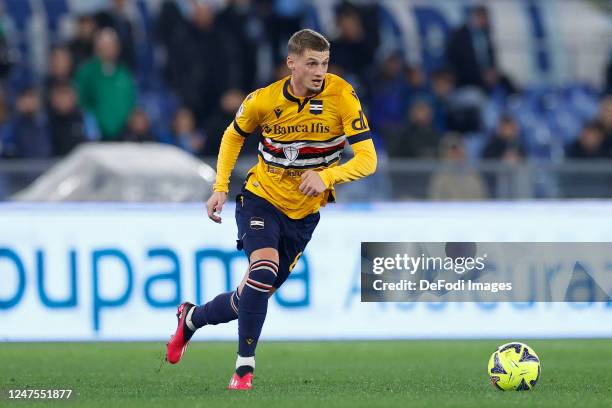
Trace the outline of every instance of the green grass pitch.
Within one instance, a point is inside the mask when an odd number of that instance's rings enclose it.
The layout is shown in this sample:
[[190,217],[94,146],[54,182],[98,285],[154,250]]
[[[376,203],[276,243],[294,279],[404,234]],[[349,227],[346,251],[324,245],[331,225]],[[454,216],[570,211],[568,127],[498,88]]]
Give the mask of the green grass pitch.
[[[166,364],[158,371],[165,343],[0,343],[0,406],[31,406],[118,407],[127,406],[184,408],[199,407],[395,407],[612,407],[612,340],[530,340],[525,342],[533,347],[542,360],[542,375],[535,390],[527,392],[499,392],[489,385],[485,368],[490,354],[503,340],[443,341],[297,342],[262,342],[259,347],[254,390],[247,392],[231,392],[224,389],[231,375],[235,356],[235,345],[231,343],[193,342],[179,365],[173,366]],[[35,389],[74,389],[75,397],[69,401],[8,401],[7,389]]]

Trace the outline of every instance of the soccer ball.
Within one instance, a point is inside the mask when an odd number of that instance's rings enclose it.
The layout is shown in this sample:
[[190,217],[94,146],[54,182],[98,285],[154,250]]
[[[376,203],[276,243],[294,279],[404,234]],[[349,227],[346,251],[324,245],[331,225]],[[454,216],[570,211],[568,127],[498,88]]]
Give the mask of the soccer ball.
[[536,384],[540,376],[541,369],[540,364],[540,359],[530,347],[521,343],[513,342],[499,346],[497,350],[491,355],[488,365],[488,372],[492,385],[498,389],[503,391],[512,390],[524,391],[532,389]]

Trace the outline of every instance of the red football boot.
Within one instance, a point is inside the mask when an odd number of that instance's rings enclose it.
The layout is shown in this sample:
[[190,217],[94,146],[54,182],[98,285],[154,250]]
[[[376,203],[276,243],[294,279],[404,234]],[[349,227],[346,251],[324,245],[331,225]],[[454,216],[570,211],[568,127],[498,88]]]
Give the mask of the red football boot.
[[237,373],[234,373],[227,388],[229,390],[248,390],[252,389],[253,373],[246,373],[243,377],[239,377]]
[[186,302],[179,305],[177,312],[178,325],[175,333],[167,344],[166,359],[169,363],[174,364],[178,363],[186,349],[189,342],[194,332],[187,327],[185,320],[188,313],[195,305],[191,303]]

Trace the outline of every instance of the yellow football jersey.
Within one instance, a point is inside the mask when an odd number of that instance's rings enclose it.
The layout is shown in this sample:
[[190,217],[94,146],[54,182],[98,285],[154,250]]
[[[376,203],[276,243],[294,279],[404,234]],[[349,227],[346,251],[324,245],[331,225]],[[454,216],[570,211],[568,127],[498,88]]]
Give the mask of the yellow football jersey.
[[333,200],[333,185],[322,195],[311,197],[302,194],[298,188],[301,183],[301,174],[308,169],[318,170],[338,165],[347,140],[351,144],[370,139],[369,127],[358,98],[351,85],[341,78],[332,74],[326,74],[321,90],[317,95],[299,99],[291,93],[289,77],[257,90],[247,96],[237,113],[232,125],[235,131],[246,137],[259,126],[262,132],[258,150],[258,162],[247,174],[246,189],[270,202],[291,218],[299,219],[317,211],[321,205]]

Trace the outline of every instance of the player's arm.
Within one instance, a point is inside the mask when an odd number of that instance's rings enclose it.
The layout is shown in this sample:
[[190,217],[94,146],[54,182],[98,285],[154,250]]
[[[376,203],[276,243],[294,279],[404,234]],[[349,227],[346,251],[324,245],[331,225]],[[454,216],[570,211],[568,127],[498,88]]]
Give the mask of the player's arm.
[[330,188],[336,184],[353,181],[365,177],[374,173],[377,165],[377,156],[370,134],[367,139],[351,144],[355,155],[352,159],[342,165],[325,169],[319,172],[322,180],[326,186],[326,188]]
[[216,178],[213,188],[213,193],[207,202],[207,209],[208,217],[215,222],[221,223],[221,217],[215,213],[221,213],[229,191],[229,187],[230,177],[233,170],[246,137],[259,125],[259,113],[257,107],[256,100],[257,90],[246,98],[238,111],[234,120],[226,129],[223,135],[218,156]]
[[348,182],[362,178],[374,173],[377,165],[377,155],[371,138],[369,126],[355,92],[351,89],[347,89],[343,96],[341,115],[345,134],[354,151],[354,158],[341,165],[324,169],[318,172],[310,171],[303,173],[300,191],[307,195],[317,195],[339,183]]

